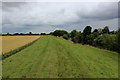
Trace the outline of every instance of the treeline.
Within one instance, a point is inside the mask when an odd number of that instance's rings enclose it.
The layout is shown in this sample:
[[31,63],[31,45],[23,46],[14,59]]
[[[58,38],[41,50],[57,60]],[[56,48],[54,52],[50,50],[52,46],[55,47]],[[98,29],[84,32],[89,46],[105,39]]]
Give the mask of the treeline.
[[50,34],[42,33],[34,33],[31,32],[27,33],[16,33],[10,34],[12,33],[0,34],[3,36],[11,36],[22,35],[22,36],[25,35],[48,35]]
[[36,34],[31,32],[27,33],[16,33],[12,34],[8,33],[6,34],[2,34],[2,36],[7,36],[22,35],[52,35],[60,37],[63,37],[64,39],[73,41],[74,43],[83,44],[83,45],[85,44],[90,45],[101,48],[109,50],[119,52],[120,54],[120,29],[119,29],[116,31],[110,31],[108,26],[106,26],[103,28],[94,29],[92,32],[92,27],[90,26],[86,26],[82,32],[80,31],[74,30],[73,29],[70,33],[64,30],[56,30],[53,32],[47,33],[49,34],[44,33],[40,33]]
[[50,35],[58,36],[59,37],[63,37],[64,39],[73,41],[75,43],[83,44],[83,45],[85,44],[90,45],[101,48],[109,50],[119,52],[120,54],[120,44],[119,46],[120,40],[120,29],[119,29],[116,31],[110,31],[108,27],[109,26],[105,26],[102,30],[102,28],[94,29],[92,32],[92,27],[90,26],[86,26],[83,31],[83,32],[75,30],[74,30],[69,33],[67,31],[63,30],[55,30],[55,31],[50,33]]

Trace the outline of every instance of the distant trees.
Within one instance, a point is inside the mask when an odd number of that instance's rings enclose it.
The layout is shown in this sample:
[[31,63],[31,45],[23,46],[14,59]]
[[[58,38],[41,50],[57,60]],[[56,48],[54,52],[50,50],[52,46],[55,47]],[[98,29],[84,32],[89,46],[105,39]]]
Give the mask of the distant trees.
[[7,34],[8,35],[10,35],[9,31]]
[[84,32],[79,31],[79,32],[75,30],[72,30],[69,34],[67,31],[63,30],[57,30],[53,32],[49,33],[55,36],[57,36],[61,37],[61,36],[65,39],[69,40],[69,39],[75,43],[87,44],[101,48],[107,49],[109,50],[116,51],[120,53],[120,29],[117,31],[110,31],[108,26],[106,26],[102,29],[103,28],[94,29],[92,33],[92,27],[90,26],[86,26],[83,31]]
[[19,33],[14,33],[14,35],[19,35]]
[[46,35],[46,33],[41,33],[41,35]]
[[9,33],[3,34],[1,35],[4,36],[8,36],[6,35],[10,36],[8,35],[12,36],[21,35],[23,36],[28,35],[41,35],[38,33],[34,33],[30,32],[26,33],[20,32],[22,33],[14,32],[16,33],[11,33],[7,34]]
[[29,35],[32,35],[32,32],[29,32]]

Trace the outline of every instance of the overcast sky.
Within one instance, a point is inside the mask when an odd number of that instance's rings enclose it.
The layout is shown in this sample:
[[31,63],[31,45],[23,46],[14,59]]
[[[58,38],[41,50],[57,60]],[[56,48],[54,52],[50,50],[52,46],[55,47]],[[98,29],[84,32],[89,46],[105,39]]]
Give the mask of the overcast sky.
[[102,28],[105,26],[109,26],[110,30],[117,30],[118,26],[118,2],[3,2],[2,5],[2,32],[4,33],[11,32],[9,33],[22,32],[27,32],[31,31],[35,33],[39,33],[44,32],[48,33],[52,31],[60,29],[70,31],[74,29],[79,30],[77,31],[82,31],[85,27],[89,25],[90,26],[94,29],[97,28]]

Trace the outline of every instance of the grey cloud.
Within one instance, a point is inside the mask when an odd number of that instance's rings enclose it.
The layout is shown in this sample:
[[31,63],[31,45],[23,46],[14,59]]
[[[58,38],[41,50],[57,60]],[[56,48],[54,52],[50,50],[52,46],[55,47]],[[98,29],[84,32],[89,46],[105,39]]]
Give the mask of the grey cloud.
[[[96,24],[105,24],[100,26],[102,27],[108,24],[108,26],[113,26],[111,22],[111,24],[109,24],[110,21],[108,20],[113,20],[113,22],[115,22],[115,20],[114,19],[118,17],[117,14],[118,13],[117,10],[118,10],[117,3],[99,3],[93,2],[92,4],[90,3],[41,3],[32,3],[28,2],[28,3],[13,2],[13,3],[10,2],[6,3],[7,2],[3,3],[3,32],[6,32],[12,29],[11,32],[20,31],[29,31],[46,32],[52,31],[56,29],[64,29],[69,31],[73,29],[82,29],[87,25],[93,24],[91,25],[94,26],[99,26]],[[117,24],[116,23],[112,23],[115,24]],[[102,22],[105,21],[107,22]],[[97,21],[99,22],[96,22]],[[94,23],[95,22],[97,23]]]
[[13,27],[6,27],[2,28],[2,30],[3,34],[5,31],[5,33],[10,32],[8,33],[13,33],[20,32],[18,33],[22,32],[20,33],[24,32],[22,33],[27,32],[29,32],[30,28],[28,27],[18,27],[20,28],[16,27],[15,28]]
[[[81,15],[81,12],[76,13],[81,17],[83,18],[81,19],[92,20],[106,20],[118,18],[118,5],[117,7],[118,3],[116,2],[111,2],[107,3],[103,2],[105,3],[99,3],[98,7],[92,10],[91,12],[84,14]],[[84,11],[84,13],[85,13],[85,12]]]
[[9,19],[5,19],[3,16],[4,19],[2,21],[2,25],[7,24],[12,24],[12,23]]
[[26,4],[26,2],[2,2],[2,10],[7,11],[12,11],[13,8],[20,8],[21,6]]
[[118,2],[118,16],[120,19],[120,2]]

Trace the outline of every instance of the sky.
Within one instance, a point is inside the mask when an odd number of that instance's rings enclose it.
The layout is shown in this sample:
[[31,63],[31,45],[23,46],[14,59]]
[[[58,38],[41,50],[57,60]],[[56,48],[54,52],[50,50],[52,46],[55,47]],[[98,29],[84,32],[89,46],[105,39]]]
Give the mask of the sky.
[[2,11],[1,9],[2,15],[2,33],[8,33],[6,32],[13,33],[20,32],[18,33],[24,32],[22,33],[30,32],[39,33],[43,32],[48,33],[58,29],[63,30],[65,30],[69,32],[75,29],[78,31],[82,31],[86,26],[90,26],[94,29],[98,28],[102,28],[105,26],[109,26],[109,29],[112,30],[117,30],[118,26],[118,2],[2,2]]

